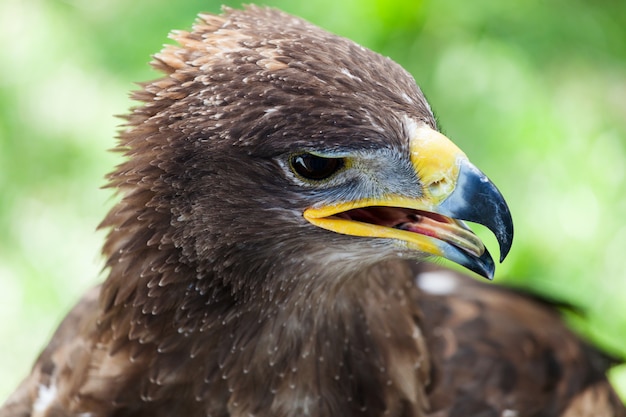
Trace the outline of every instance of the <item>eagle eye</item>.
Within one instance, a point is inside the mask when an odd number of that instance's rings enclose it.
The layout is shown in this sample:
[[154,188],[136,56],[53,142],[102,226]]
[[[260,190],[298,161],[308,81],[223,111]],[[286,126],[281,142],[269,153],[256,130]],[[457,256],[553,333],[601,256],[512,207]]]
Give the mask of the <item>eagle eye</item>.
[[327,179],[342,168],[345,162],[343,158],[328,158],[315,155],[308,153],[304,153],[292,157],[290,162],[293,169],[299,176],[309,180],[315,180],[317,181]]

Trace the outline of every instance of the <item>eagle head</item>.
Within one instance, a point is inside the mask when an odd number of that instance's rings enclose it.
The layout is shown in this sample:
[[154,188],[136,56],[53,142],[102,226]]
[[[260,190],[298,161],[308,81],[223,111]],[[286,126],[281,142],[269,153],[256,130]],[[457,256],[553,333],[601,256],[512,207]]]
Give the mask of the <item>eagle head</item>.
[[481,223],[494,232],[500,244],[502,260],[510,249],[513,232],[511,217],[504,199],[490,180],[471,163],[462,151],[438,131],[431,109],[412,77],[396,63],[357,44],[321,30],[307,22],[272,9],[250,7],[241,11],[229,10],[221,16],[201,15],[190,32],[180,31],[171,34],[178,46],[170,45],[154,57],[153,65],[167,75],[146,85],[134,97],[144,104],[132,111],[119,146],[129,158],[110,177],[112,186],[122,191],[122,201],[103,223],[112,227],[105,250],[111,267],[142,277],[148,287],[163,287],[175,279],[163,269],[186,270],[187,284],[202,294],[219,290],[235,294],[289,286],[289,282],[322,280],[326,276],[339,283],[370,265],[392,257],[423,259],[428,256],[445,257],[490,279],[495,265],[486,247],[463,221]]

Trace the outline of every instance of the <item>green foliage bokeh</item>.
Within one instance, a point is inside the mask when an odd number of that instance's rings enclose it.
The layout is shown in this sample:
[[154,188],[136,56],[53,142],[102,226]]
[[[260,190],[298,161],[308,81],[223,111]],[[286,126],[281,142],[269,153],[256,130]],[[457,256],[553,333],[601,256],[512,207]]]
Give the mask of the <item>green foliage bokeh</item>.
[[[515,243],[509,258],[498,268],[496,282],[513,285],[580,307],[585,316],[571,315],[570,322],[578,331],[617,356],[626,357],[626,85],[626,2],[620,0],[591,2],[580,0],[521,1],[479,0],[471,2],[456,0],[394,1],[388,0],[304,1],[270,0],[262,3],[284,9],[393,58],[414,75],[440,119],[441,127],[498,186],[510,204],[516,227]],[[132,83],[157,77],[148,66],[149,56],[160,49],[171,29],[188,29],[198,11],[219,12],[220,5],[217,1],[115,0],[3,0],[0,4],[0,232],[0,402],[16,386],[65,313],[85,289],[102,279],[99,250],[105,234],[94,229],[114,201],[109,190],[100,190],[104,176],[119,160],[106,150],[113,146],[119,120],[112,115],[124,114],[131,105],[127,92],[137,87]],[[623,366],[610,373],[620,392],[626,396],[626,371]],[[498,252],[494,239],[481,232],[493,252]],[[240,7],[240,3],[225,1],[231,7]]]

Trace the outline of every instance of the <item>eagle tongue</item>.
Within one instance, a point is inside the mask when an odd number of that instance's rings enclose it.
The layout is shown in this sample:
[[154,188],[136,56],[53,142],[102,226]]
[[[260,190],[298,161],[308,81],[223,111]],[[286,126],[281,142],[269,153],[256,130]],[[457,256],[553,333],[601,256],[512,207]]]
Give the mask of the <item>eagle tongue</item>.
[[336,217],[393,228],[423,235],[443,241],[475,257],[479,257],[485,252],[485,248],[481,240],[466,226],[461,222],[437,213],[400,207],[370,206],[350,210],[335,214]]
[[438,237],[434,230],[431,228],[426,227],[422,227],[419,217],[415,214],[416,220],[414,221],[410,221],[401,223],[393,227],[394,228],[407,231],[424,235],[437,238]]
[[420,234],[438,239],[446,242],[474,256],[479,257],[484,253],[485,248],[481,240],[466,226],[462,223],[446,217],[432,213],[420,212],[420,214],[414,213],[410,214],[411,220],[397,224],[394,228]]

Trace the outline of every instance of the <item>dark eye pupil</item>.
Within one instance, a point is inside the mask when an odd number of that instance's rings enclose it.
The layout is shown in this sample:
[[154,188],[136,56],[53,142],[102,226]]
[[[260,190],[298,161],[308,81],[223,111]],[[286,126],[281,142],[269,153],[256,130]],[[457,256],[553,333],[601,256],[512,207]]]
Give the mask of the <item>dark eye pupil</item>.
[[311,154],[301,154],[293,157],[291,161],[294,170],[302,177],[313,180],[321,180],[329,177],[343,167],[344,162],[342,158],[327,158],[318,156]]

